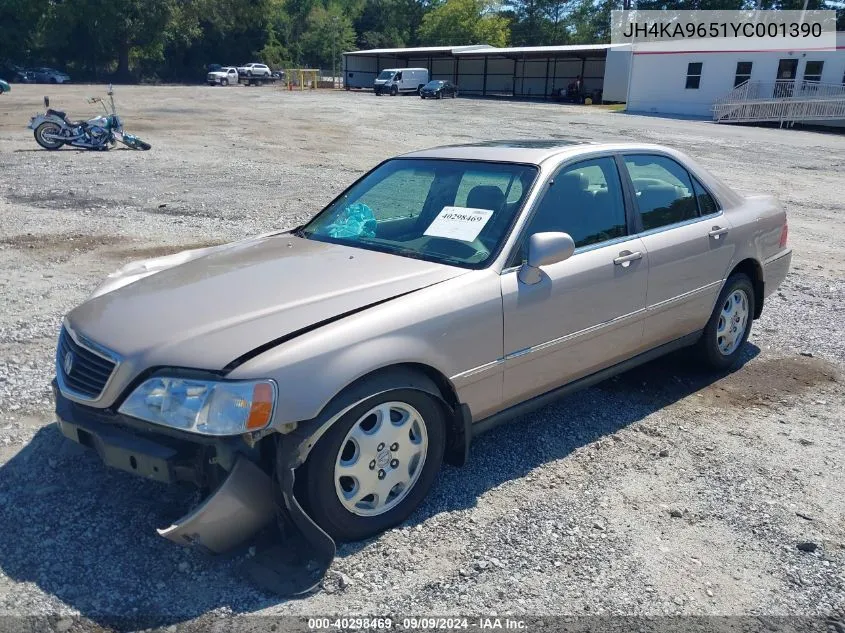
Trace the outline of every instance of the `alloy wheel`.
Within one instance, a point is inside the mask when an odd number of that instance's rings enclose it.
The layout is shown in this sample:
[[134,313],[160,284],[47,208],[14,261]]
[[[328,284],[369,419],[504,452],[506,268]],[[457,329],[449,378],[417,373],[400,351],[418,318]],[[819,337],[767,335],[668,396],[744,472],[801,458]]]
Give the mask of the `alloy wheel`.
[[407,403],[394,401],[382,403],[372,408],[359,418],[351,428],[342,443],[336,459],[334,473],[335,489],[339,500],[346,510],[360,516],[376,516],[386,513],[399,504],[413,488],[422,473],[428,449],[428,436],[425,423],[417,409]]
[[748,297],[745,291],[741,289],[736,289],[727,297],[722,305],[716,330],[717,345],[721,355],[728,356],[734,352],[742,341],[747,327],[749,312],[749,304]]

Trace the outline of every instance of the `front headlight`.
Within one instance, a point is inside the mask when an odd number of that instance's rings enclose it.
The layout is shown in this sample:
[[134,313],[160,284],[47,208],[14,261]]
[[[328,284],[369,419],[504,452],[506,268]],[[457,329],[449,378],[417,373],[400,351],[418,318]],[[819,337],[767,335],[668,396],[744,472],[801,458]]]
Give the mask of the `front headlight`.
[[277,392],[276,385],[272,380],[248,381],[212,381],[164,377],[156,377],[148,380],[135,389],[119,409],[120,413],[154,423],[204,435],[235,435],[262,429],[271,422]]

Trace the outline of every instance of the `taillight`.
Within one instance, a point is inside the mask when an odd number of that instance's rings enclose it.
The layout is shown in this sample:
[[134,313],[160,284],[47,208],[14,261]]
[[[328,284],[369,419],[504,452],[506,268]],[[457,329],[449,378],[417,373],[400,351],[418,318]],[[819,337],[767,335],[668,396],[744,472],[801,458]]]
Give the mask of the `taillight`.
[[786,246],[788,238],[788,222],[785,220],[782,230],[780,238],[779,246],[782,248]]

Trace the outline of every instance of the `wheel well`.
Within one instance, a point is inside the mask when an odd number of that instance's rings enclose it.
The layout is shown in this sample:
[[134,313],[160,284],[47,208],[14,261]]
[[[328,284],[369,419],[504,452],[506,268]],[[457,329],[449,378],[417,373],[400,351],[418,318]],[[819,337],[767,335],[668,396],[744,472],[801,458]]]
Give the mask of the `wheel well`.
[[756,260],[749,258],[737,264],[730,273],[732,275],[736,273],[744,273],[751,279],[754,290],[754,302],[755,306],[754,319],[759,318],[762,312],[764,297],[764,281],[762,268]]
[[443,412],[447,422],[447,451],[446,460],[455,465],[462,465],[465,459],[469,440],[467,429],[469,418],[468,409],[460,403],[456,392],[450,380],[438,370],[428,365],[417,363],[398,363],[377,369],[360,377],[340,391],[325,407],[320,417],[327,419],[345,407],[363,397],[372,385],[399,386],[406,381],[409,387],[428,392],[442,403]]

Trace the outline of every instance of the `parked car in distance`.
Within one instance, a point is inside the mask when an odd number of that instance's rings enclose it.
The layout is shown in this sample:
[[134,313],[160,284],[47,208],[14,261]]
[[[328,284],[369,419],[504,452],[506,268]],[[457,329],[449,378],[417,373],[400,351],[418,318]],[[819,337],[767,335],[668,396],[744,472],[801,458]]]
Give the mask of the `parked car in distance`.
[[34,83],[35,79],[32,73],[21,67],[14,64],[7,63],[0,65],[0,79],[2,79],[9,83]]
[[286,75],[285,71],[281,70],[275,70],[277,71],[272,71],[272,72],[271,76],[277,80],[279,81],[283,81],[286,79]]
[[9,83],[8,83],[4,80],[0,79],[0,94],[2,94],[11,90]]
[[239,75],[236,67],[222,67],[218,70],[207,73],[207,83],[212,86],[217,85],[226,86],[232,84],[237,86],[239,79]]
[[258,63],[250,63],[237,67],[237,72],[241,75],[252,77],[252,76],[261,77],[271,77],[271,69],[266,65]]
[[422,87],[429,82],[429,73],[427,68],[395,68],[393,69],[383,69],[374,82],[373,86],[376,96],[386,93],[395,96],[400,93],[414,92],[418,94]]
[[107,464],[163,482],[188,481],[214,491],[196,510],[161,533],[169,539],[221,551],[245,539],[274,517],[277,495],[299,529],[316,531],[307,515],[335,540],[363,540],[403,521],[427,494],[443,461],[464,463],[472,437],[578,388],[586,387],[674,350],[690,346],[701,366],[722,372],[740,363],[752,324],[788,272],[791,258],[785,210],[771,195],[740,195],[684,154],[659,145],[546,140],[488,142],[418,151],[385,161],[363,176],[302,227],[126,265],[64,318],[56,353],[55,408],[64,435],[97,450]]
[[454,98],[457,96],[458,91],[457,86],[450,81],[446,80],[432,80],[425,85],[420,91],[420,96],[422,99],[431,98],[441,99],[446,96]]
[[71,80],[70,76],[66,73],[55,69],[44,67],[30,69],[36,83],[62,84],[70,82]]

